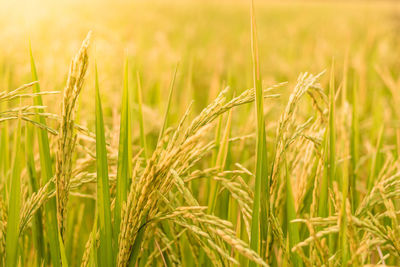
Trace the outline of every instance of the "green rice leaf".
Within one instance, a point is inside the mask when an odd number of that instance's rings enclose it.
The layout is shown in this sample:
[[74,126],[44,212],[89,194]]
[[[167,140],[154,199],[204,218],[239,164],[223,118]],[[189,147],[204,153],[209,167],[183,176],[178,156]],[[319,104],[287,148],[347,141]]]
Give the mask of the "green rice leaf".
[[[32,124],[26,124],[25,133],[25,151],[27,162],[27,170],[32,194],[38,191],[39,185],[39,180],[36,173],[33,147],[34,135],[34,130]],[[32,227],[32,235],[37,253],[37,266],[39,266],[44,259],[44,239],[43,232],[42,215],[42,211],[40,208],[36,213],[33,220]]]
[[168,118],[168,116],[170,108],[173,92],[177,72],[178,68],[178,63],[175,68],[175,69],[172,80],[171,81],[169,89],[169,93],[168,97],[166,110],[165,113],[162,127],[159,134],[158,142],[160,142],[161,139],[167,126]]
[[378,159],[380,151],[382,146],[382,142],[384,126],[382,125],[379,131],[378,137],[377,138],[375,152],[373,155],[373,157],[371,163],[371,167],[367,182],[367,189],[369,193],[371,191],[375,181],[377,175],[378,169]]
[[98,79],[97,66],[95,68],[95,81],[96,99],[95,104],[96,108],[96,123],[95,121],[96,129],[96,155],[97,177],[97,204],[99,220],[100,236],[98,259],[99,266],[114,266],[112,243],[111,211],[110,204],[108,169],[106,144],[105,139],[105,133],[103,119],[103,115],[100,96]]
[[18,251],[19,229],[20,218],[21,200],[21,181],[20,150],[20,146],[19,142],[21,137],[21,119],[18,119],[18,124],[17,128],[15,132],[13,165],[8,205],[8,217],[6,233],[5,262],[5,266],[17,266],[18,260]]
[[143,106],[142,97],[142,92],[141,81],[140,76],[138,71],[137,73],[137,85],[136,96],[138,104],[139,119],[140,133],[140,139],[141,147],[143,148],[144,152],[145,159],[149,158],[148,157],[147,145],[146,136],[144,128],[144,121],[142,106]]
[[[336,124],[335,111],[335,101],[336,97],[335,92],[335,78],[334,59],[332,59],[332,63],[330,76],[329,93],[329,146],[328,163],[327,167],[329,180],[329,187],[332,188],[333,181],[336,181],[336,127],[335,122]],[[329,235],[328,244],[330,251],[334,251],[335,241],[336,241],[333,235]],[[326,211],[328,215],[331,215],[333,209],[333,205],[330,201],[326,207],[327,211]]]
[[114,241],[116,245],[115,248],[117,249],[119,231],[120,229],[122,205],[126,201],[128,192],[129,184],[132,168],[132,148],[131,125],[130,102],[128,82],[128,62],[126,58],[125,62],[124,73],[124,85],[122,97],[121,119],[120,124],[119,149],[118,152],[117,179],[116,195],[114,213]]
[[[56,199],[52,198],[46,203],[44,212],[46,217],[45,224],[50,251],[52,263],[54,267],[58,267],[61,266],[60,257],[60,248],[58,236],[57,215]],[[46,130],[37,128],[37,133],[38,137],[41,171],[42,184],[46,184],[53,176],[52,162],[50,152],[49,142],[47,132]],[[34,80],[38,80],[38,77],[36,67],[31,48],[30,49],[30,58],[32,77]],[[34,96],[34,104],[37,106],[43,106],[41,95]],[[46,125],[45,117],[37,115],[36,121],[42,125]],[[33,87],[34,93],[40,93],[40,88],[39,83],[36,83]],[[50,189],[55,189],[54,183],[52,184]],[[38,109],[38,113],[44,112],[42,109]]]
[[[232,122],[232,109],[231,109],[228,114],[228,118],[224,132],[219,149],[216,162],[216,167],[220,168],[221,171],[223,171],[225,167],[226,159],[228,154],[230,130]],[[211,183],[208,206],[208,213],[213,213],[215,209],[217,196],[219,189],[219,184],[217,181],[213,180]]]
[[[256,150],[256,172],[255,179],[254,200],[252,214],[250,244],[251,249],[259,253],[265,259],[265,255],[262,246],[263,241],[266,241],[266,237],[268,229],[269,191],[269,183],[267,166],[267,156],[266,139],[263,104],[263,93],[258,54],[257,35],[253,1],[252,0],[251,11],[251,28],[252,32],[251,37],[252,50],[253,68],[253,76],[254,86],[256,93],[256,100],[255,98],[257,121]],[[255,262],[249,262],[250,267],[256,266]]]
[[58,237],[59,239],[60,246],[61,262],[63,267],[68,267],[68,263],[66,254],[65,249],[62,238],[60,232],[59,233]]
[[286,216],[288,233],[290,254],[292,264],[295,266],[301,267],[304,265],[298,255],[291,251],[296,244],[300,242],[299,231],[299,227],[297,222],[291,222],[297,218],[295,206],[295,202],[293,194],[291,179],[289,175],[289,170],[287,164],[286,158],[285,156],[286,178]]

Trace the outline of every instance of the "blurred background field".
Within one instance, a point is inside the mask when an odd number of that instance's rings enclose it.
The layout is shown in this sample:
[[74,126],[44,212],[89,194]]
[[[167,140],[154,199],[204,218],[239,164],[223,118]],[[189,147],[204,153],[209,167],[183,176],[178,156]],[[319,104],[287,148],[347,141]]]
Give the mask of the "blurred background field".
[[[249,1],[174,1],[38,1],[1,1],[0,16],[0,69],[3,88],[15,88],[22,83],[31,81],[28,45],[30,40],[38,69],[41,86],[47,90],[62,90],[66,81],[70,60],[88,31],[92,31],[94,40],[91,52],[91,63],[98,62],[102,91],[105,96],[103,105],[109,115],[119,107],[122,90],[122,71],[124,58],[128,56],[131,67],[132,87],[136,82],[136,70],[142,77],[144,102],[148,115],[157,119],[148,121],[147,130],[157,130],[168,92],[168,87],[175,64],[180,63],[171,113],[172,121],[176,122],[184,113],[190,102],[194,100],[195,111],[199,112],[227,85],[238,93],[252,86],[252,69],[251,65]],[[346,55],[360,85],[361,108],[368,120],[374,116],[377,121],[384,117],[381,107],[389,101],[384,83],[376,71],[377,67],[386,69],[395,76],[400,68],[398,43],[400,30],[400,4],[396,1],[256,1],[256,14],[258,19],[261,72],[265,86],[287,81],[291,85],[278,92],[283,96],[272,104],[286,103],[288,92],[301,72],[318,73],[328,68],[334,57],[338,73],[342,70]],[[93,71],[89,71],[88,80],[78,108],[90,113],[94,108]],[[45,101],[49,111],[58,113],[62,94],[56,97],[50,95],[51,101]],[[83,115],[79,122],[90,127],[94,119]],[[281,109],[273,108],[271,112],[280,115]],[[328,75],[324,75],[322,81],[328,81]]]
[[[38,70],[42,89],[63,91],[71,59],[89,30],[93,32],[93,44],[90,52],[91,66],[78,108],[87,115],[94,109],[93,62],[97,61],[104,102],[107,125],[112,124],[113,116],[119,114],[122,85],[123,61],[127,56],[130,66],[130,87],[136,87],[136,71],[141,74],[145,112],[151,119],[147,120],[146,131],[152,131],[156,137],[168,93],[168,87],[175,65],[179,64],[176,89],[170,114],[170,122],[177,122],[193,99],[195,114],[203,109],[226,85],[237,93],[252,87],[252,77],[250,35],[250,5],[248,1],[175,1],[33,1],[1,2],[0,17],[0,66],[2,87],[11,89],[31,80],[28,45],[30,39]],[[396,80],[400,67],[398,42],[400,38],[400,3],[396,1],[256,1],[256,12],[259,28],[260,63],[264,86],[270,86],[279,82],[289,82],[289,86],[279,89],[280,99],[267,104],[267,112],[271,112],[271,118],[278,118],[290,92],[301,72],[318,73],[329,68],[332,60],[336,61],[337,79],[342,79],[343,65],[347,56],[350,71],[348,83],[359,86],[360,109],[365,127],[370,127],[374,122],[389,119],[387,125],[394,126],[398,124],[392,117],[385,116],[383,106],[393,106],[388,88],[377,72],[377,68],[389,72]],[[49,112],[59,113],[62,96],[44,96]],[[79,123],[93,128],[94,116],[78,116]],[[238,131],[252,132],[241,116],[236,122],[245,126],[247,130],[237,127]],[[329,80],[329,75],[324,75],[321,80],[323,85]],[[378,129],[371,129],[372,137],[377,135]]]
[[[118,106],[121,92],[123,59],[129,57],[133,72],[140,71],[143,81],[145,104],[157,109],[161,98],[166,96],[171,73],[176,63],[180,63],[177,86],[176,102],[185,106],[194,98],[197,111],[213,98],[223,85],[228,85],[240,92],[252,86],[249,5],[248,1],[63,1],[16,1],[2,1],[0,12],[0,64],[2,72],[9,72],[9,88],[30,80],[28,44],[30,38],[43,89],[61,90],[64,85],[71,57],[89,30],[93,31],[94,44],[90,56],[98,62],[101,82],[104,92],[111,95],[106,98],[105,107]],[[384,88],[375,70],[376,66],[388,68],[392,73],[399,69],[399,51],[397,43],[400,30],[400,4],[395,1],[256,1],[259,30],[260,60],[263,80],[266,85],[284,81],[295,82],[299,72],[317,73],[328,68],[333,57],[338,63],[336,68],[340,69],[347,52],[350,64],[362,75],[369,96]],[[92,82],[88,81],[82,101],[90,102],[93,96]]]

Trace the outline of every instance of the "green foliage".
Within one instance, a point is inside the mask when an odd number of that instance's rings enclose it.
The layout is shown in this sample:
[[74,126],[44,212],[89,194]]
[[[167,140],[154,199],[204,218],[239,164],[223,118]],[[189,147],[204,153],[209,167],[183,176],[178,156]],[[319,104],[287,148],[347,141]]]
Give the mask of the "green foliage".
[[103,113],[101,103],[99,88],[98,75],[96,66],[95,77],[96,103],[96,155],[97,177],[97,207],[99,214],[99,231],[100,233],[98,259],[99,266],[113,266],[113,256],[112,243],[113,245],[112,236],[111,211],[110,202],[110,194],[107,157],[107,152],[105,138],[105,133],[103,121]]
[[[353,266],[376,265],[398,266],[400,262],[400,228],[399,223],[400,169],[399,90],[396,10],[392,3],[321,4],[296,2],[289,6],[257,2],[257,9],[252,2],[249,22],[249,3],[212,3],[191,1],[183,3],[121,3],[112,7],[100,1],[95,10],[83,4],[78,9],[71,3],[43,14],[46,23],[38,23],[32,11],[27,18],[34,26],[32,34],[41,64],[40,86],[34,59],[30,48],[30,71],[22,65],[27,59],[16,36],[26,36],[25,27],[12,26],[12,11],[0,24],[5,29],[0,35],[16,32],[0,40],[0,46],[5,52],[0,64],[0,266],[11,266],[265,266]],[[82,13],[93,22],[102,88],[100,93],[97,66],[88,66],[90,54],[80,53],[73,59],[66,82],[66,66],[71,56],[66,52],[87,25]],[[58,216],[54,174],[59,165],[52,162],[65,162],[65,217]],[[61,49],[53,34],[53,28],[64,29]],[[126,49],[124,65],[118,63],[122,49]],[[329,74],[299,73],[304,70],[317,73],[329,67]],[[62,126],[67,124],[70,135],[62,135]],[[74,15],[74,24],[64,18],[64,14]],[[92,70],[87,78],[84,74],[87,66]],[[80,90],[83,85],[96,90]],[[15,85],[32,81],[16,89]],[[68,108],[60,111],[60,103]],[[39,5],[46,11],[48,4]],[[77,117],[72,116],[77,105]]]
[[[256,152],[256,169],[255,178],[254,201],[252,212],[251,231],[250,244],[252,249],[260,253],[264,257],[265,250],[263,248],[265,241],[266,243],[267,226],[269,223],[268,213],[269,207],[269,186],[267,155],[266,140],[264,116],[264,110],[263,106],[264,100],[262,84],[260,71],[258,51],[257,36],[254,8],[254,5],[252,1],[251,25],[252,33],[251,37],[252,45],[253,67],[253,78],[255,91],[256,95],[255,99],[257,119]],[[255,266],[255,262],[250,262],[249,266]]]
[[117,177],[117,183],[115,203],[114,214],[114,241],[117,246],[118,243],[118,238],[121,221],[121,214],[123,203],[126,202],[131,177],[132,167],[132,143],[130,106],[130,102],[128,82],[128,62],[126,59],[124,69],[124,83],[122,99],[119,144],[118,154]]
[[[46,229],[49,245],[52,263],[54,267],[61,266],[60,260],[61,258],[60,251],[60,247],[58,235],[57,216],[56,199],[52,197],[45,206]],[[53,177],[52,161],[50,153],[48,134],[45,129],[37,129],[37,134],[38,138],[41,172],[42,184],[45,184],[50,181]],[[31,71],[33,80],[38,81],[38,77],[35,63],[32,52],[30,48],[30,59]],[[38,95],[33,98],[34,105],[39,106],[43,106],[41,95]],[[38,115],[35,120],[43,125],[47,125],[44,117]],[[40,93],[40,87],[38,83],[33,86],[34,93]],[[38,109],[37,113],[43,112],[43,109]],[[53,184],[50,187],[55,188]]]
[[21,202],[21,179],[20,175],[21,171],[20,160],[20,150],[19,141],[21,137],[21,121],[19,118],[17,128],[15,133],[14,146],[13,167],[12,171],[10,189],[10,193],[8,205],[8,216],[6,237],[5,258],[5,262],[6,266],[16,266],[18,263],[18,255],[19,233],[20,216]]

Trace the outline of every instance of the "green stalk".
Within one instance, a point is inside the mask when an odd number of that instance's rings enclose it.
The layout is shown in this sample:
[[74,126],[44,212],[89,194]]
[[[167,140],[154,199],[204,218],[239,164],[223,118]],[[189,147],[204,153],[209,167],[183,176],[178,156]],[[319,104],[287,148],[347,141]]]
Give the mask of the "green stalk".
[[358,197],[356,187],[357,175],[356,170],[358,162],[359,154],[359,133],[358,110],[358,103],[357,99],[358,97],[356,87],[357,89],[357,85],[355,77],[354,82],[352,90],[352,108],[351,131],[350,143],[351,163],[351,171],[350,184],[351,192],[350,190],[351,198],[351,202],[353,213],[358,205]]
[[[334,64],[334,60],[332,60],[329,89],[329,101],[330,99],[329,108],[329,158],[328,169],[329,183],[329,187],[332,188],[332,182],[336,180],[336,136],[335,113],[335,85]],[[335,242],[334,235],[329,235],[328,240],[328,245],[331,252],[334,250]],[[329,206],[328,215],[331,215],[333,209],[333,205],[330,201],[328,206]]]
[[[54,267],[60,267],[61,263],[60,246],[58,236],[57,214],[56,199],[52,197],[45,205],[45,210],[44,208],[47,237],[49,245],[52,263]],[[39,147],[42,182],[41,184],[46,184],[49,180],[53,178],[52,160],[51,160],[48,136],[46,130],[44,129],[37,128]],[[32,77],[36,82],[38,79],[37,72],[31,48],[30,46],[30,58]],[[43,102],[41,96],[39,95],[34,98],[34,104],[38,106],[43,106]],[[37,115],[36,121],[46,126],[46,121],[44,117]],[[39,83],[36,83],[33,87],[34,93],[40,93],[40,88]],[[51,183],[50,190],[55,190],[55,185]],[[43,109],[38,109],[37,112],[43,112]]]
[[[27,170],[32,194],[38,191],[39,186],[39,182],[36,171],[33,151],[34,131],[32,124],[26,124],[25,133],[25,150],[27,162]],[[37,254],[37,262],[36,263],[39,267],[44,259],[44,241],[43,232],[42,217],[42,213],[41,209],[38,209],[35,214],[33,219],[32,226],[32,235],[35,247]]]
[[138,104],[139,119],[140,133],[140,137],[141,147],[143,148],[144,152],[145,159],[149,158],[148,157],[147,144],[144,127],[144,122],[142,106],[143,106],[142,97],[142,91],[140,77],[139,72],[137,72],[137,85],[136,96]]
[[286,181],[286,220],[288,232],[289,246],[290,256],[293,266],[302,267],[303,264],[299,256],[295,253],[291,251],[294,246],[300,242],[299,234],[300,230],[297,223],[293,222],[297,217],[295,206],[295,202],[293,194],[292,186],[291,181],[289,174],[289,170],[287,164],[286,155],[284,161],[285,159],[286,177],[285,175]]
[[328,168],[329,172],[329,178],[331,183],[335,180],[336,160],[336,137],[335,114],[335,85],[334,66],[334,62],[332,62],[329,91],[329,98],[330,102],[329,107],[329,164]]
[[217,158],[218,156],[218,152],[220,147],[221,139],[222,126],[223,116],[220,116],[218,120],[218,123],[215,132],[215,141],[214,139],[215,144],[215,148],[213,151],[211,160],[211,164],[216,165]]
[[174,86],[176,78],[176,76],[178,68],[178,63],[175,68],[174,74],[169,87],[169,92],[167,104],[166,110],[164,116],[163,124],[159,134],[158,141],[159,143],[161,139],[162,138],[167,125],[168,120],[168,116],[173,93]]
[[[232,120],[232,110],[231,108],[228,115],[228,119],[224,132],[219,149],[216,162],[216,167],[218,167],[221,171],[224,170],[227,156],[228,152],[229,140],[230,129]],[[216,202],[219,186],[218,182],[212,179],[211,184],[208,205],[208,213],[212,214],[215,210]]]
[[[213,151],[212,150],[211,162],[211,166],[216,166],[217,159],[221,142],[222,122],[223,116],[220,116],[218,120],[218,123],[215,132],[215,139],[214,137],[215,147]],[[207,185],[206,183],[207,188],[207,192],[209,192],[210,193],[206,196],[205,196],[207,204],[208,206],[210,198],[211,194],[210,194],[213,182],[214,182],[213,179],[207,179]]]
[[66,254],[65,249],[61,235],[60,231],[59,230],[59,234],[58,236],[60,245],[60,249],[61,261],[63,267],[68,267],[68,263]]
[[343,163],[342,184],[342,202],[341,211],[339,236],[340,244],[339,251],[341,251],[341,254],[342,266],[347,266],[347,262],[349,257],[347,234],[347,222],[346,203],[349,189],[348,168],[348,164],[346,159]]
[[379,131],[379,133],[377,139],[376,147],[375,152],[372,159],[371,166],[370,174],[369,174],[367,182],[367,191],[370,192],[374,184],[378,169],[378,159],[382,144],[382,142],[384,126],[382,125]]
[[330,78],[329,95],[329,115],[328,128],[325,133],[324,140],[324,145],[325,163],[324,174],[321,181],[320,190],[318,209],[318,216],[323,217],[327,217],[329,214],[329,205],[327,205],[329,199],[328,196],[328,189],[331,185],[335,175],[335,124],[334,105],[335,101],[334,86],[334,77],[333,62],[332,65]]
[[[0,152],[2,156],[1,158],[0,165],[0,174],[2,178],[5,185],[8,178],[8,174],[10,161],[9,152],[10,151],[8,137],[9,139],[9,123],[8,121],[4,121],[1,126],[2,126],[0,130]],[[3,108],[5,107],[7,103],[0,103],[0,110],[4,110]],[[6,189],[5,187],[4,190]]]
[[98,266],[98,260],[97,262],[98,257],[97,252],[97,235],[98,229],[97,231],[98,219],[98,212],[97,207],[95,211],[95,216],[93,225],[91,233],[89,237],[90,238],[92,239],[91,243],[91,247],[90,250],[91,250],[89,258],[90,266]]
[[99,253],[98,252],[99,260],[99,266],[106,266],[104,267],[114,266],[112,243],[112,238],[111,215],[108,171],[107,154],[105,138],[105,134],[99,88],[97,66],[95,68],[95,80],[96,100],[95,104],[96,114],[96,155],[97,177],[97,205],[98,211],[100,232]]
[[129,264],[128,266],[132,267],[136,265],[137,260],[143,240],[145,231],[145,225],[144,225],[147,219],[147,213],[146,216],[143,218],[141,226],[138,231],[136,238],[132,247],[131,254],[129,260]]
[[128,193],[129,184],[132,168],[132,155],[131,124],[130,105],[130,101],[128,83],[128,62],[126,59],[124,70],[124,85],[122,97],[121,119],[120,126],[119,148],[118,153],[117,180],[115,205],[114,212],[114,241],[116,245],[114,249],[118,249],[118,237],[120,229],[122,204],[126,201]]
[[320,186],[320,190],[318,198],[318,217],[327,217],[328,215],[328,206],[327,208],[328,195],[329,179],[327,167],[327,159],[328,141],[328,132],[326,131],[324,135],[323,144],[325,157],[324,161],[324,170],[323,174],[321,178]]
[[20,218],[21,200],[21,181],[20,172],[21,174],[20,157],[21,119],[19,117],[18,121],[18,125],[15,134],[14,147],[13,170],[12,168],[11,182],[8,205],[8,216],[6,233],[5,262],[5,266],[17,266],[18,260],[18,251],[19,229]]
[[[268,228],[269,192],[269,181],[267,173],[267,161],[266,138],[264,117],[263,104],[263,94],[262,83],[260,73],[257,39],[256,25],[254,11],[254,4],[252,0],[251,11],[251,27],[252,33],[251,38],[253,66],[253,76],[254,86],[256,93],[256,97],[255,102],[256,106],[257,126],[256,149],[256,168],[255,185],[254,200],[252,214],[250,245],[251,249],[261,254],[264,259],[265,256],[264,251],[260,250],[261,244],[265,239]],[[250,261],[249,266],[252,267],[257,265],[254,262]],[[260,217],[260,209],[261,211],[261,220]],[[260,235],[260,227],[261,229],[261,238]]]
[[[342,165],[342,178],[341,182],[342,198],[342,203],[340,215],[340,222],[339,239],[340,241],[338,250],[341,251],[341,256],[342,266],[347,266],[347,263],[349,255],[349,251],[347,235],[347,222],[346,203],[348,199],[348,194],[350,190],[349,185],[349,160],[344,159]],[[342,98],[342,108],[344,108],[347,102],[347,86],[348,64],[348,53],[346,53],[346,57],[344,65],[343,83]],[[342,146],[344,156],[348,155],[349,151],[348,141],[349,137],[347,133],[347,123],[343,119],[342,124],[342,133],[343,137]]]

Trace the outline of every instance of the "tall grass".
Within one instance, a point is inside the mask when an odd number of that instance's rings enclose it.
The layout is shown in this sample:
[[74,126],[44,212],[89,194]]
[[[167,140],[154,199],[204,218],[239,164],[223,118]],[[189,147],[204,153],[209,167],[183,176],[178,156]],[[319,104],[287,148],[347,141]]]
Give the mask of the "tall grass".
[[[60,266],[60,248],[58,234],[57,218],[56,203],[56,199],[50,199],[45,206],[46,228],[50,251],[53,266]],[[44,129],[37,129],[40,161],[42,184],[45,184],[50,181],[53,177],[53,170],[48,137],[48,132]],[[33,56],[32,49],[30,49],[30,57],[31,71],[33,80],[38,80],[38,76],[35,63]],[[33,100],[35,106],[43,106],[41,95],[37,95]],[[36,117],[36,121],[46,126],[45,118],[39,115]],[[40,93],[40,88],[38,83],[33,86],[34,93]],[[43,109],[38,109],[38,113],[43,112]],[[52,184],[51,187],[55,187]]]
[[132,168],[132,153],[131,149],[132,145],[131,122],[129,89],[128,84],[128,63],[126,59],[124,69],[124,83],[122,99],[122,104],[120,128],[119,144],[118,157],[116,194],[114,213],[114,241],[117,242],[118,238],[121,221],[121,212],[123,204],[127,199],[131,176]]
[[[306,50],[316,56],[309,69],[321,68],[316,62],[323,61],[330,74],[298,73],[302,49],[293,49],[288,66],[276,60],[272,69],[269,63],[283,48],[265,28],[265,22],[273,23],[277,18],[258,16],[263,11],[251,3],[249,33],[246,37],[247,52],[231,48],[230,41],[221,42],[220,58],[196,57],[197,42],[185,41],[188,53],[173,70],[172,75],[158,76],[163,66],[160,53],[152,52],[159,65],[149,56],[149,64],[139,64],[140,55],[127,55],[119,76],[109,70],[106,54],[97,54],[98,64],[90,65],[89,34],[73,58],[62,84],[48,82],[47,72],[43,70],[44,82],[40,81],[41,86],[52,90],[41,91],[33,53],[30,48],[30,80],[15,90],[14,82],[26,79],[15,74],[16,66],[0,68],[0,108],[0,266],[7,266],[256,266],[396,266],[400,264],[400,236],[399,213],[400,179],[398,114],[398,80],[395,73],[373,65],[374,59],[391,44],[371,36],[375,43],[366,44],[364,53],[354,55],[352,46],[344,57],[324,54],[324,46],[318,40]],[[226,55],[241,62],[240,72],[223,64]],[[159,46],[168,49],[167,40],[161,33],[154,38]],[[293,24],[287,24],[294,35],[305,35],[303,41],[310,39]],[[376,107],[368,98],[371,88],[375,88]],[[209,65],[210,78],[199,62],[205,62]],[[220,15],[229,11],[209,8]],[[284,75],[280,68],[287,68],[291,75]],[[102,51],[104,43],[98,42],[98,49]],[[241,36],[239,25],[234,33]],[[335,63],[325,59],[335,56]],[[63,89],[62,95],[52,89]],[[196,102],[187,105],[192,96]]]
[[18,120],[17,128],[15,132],[14,145],[13,166],[11,178],[10,188],[10,192],[8,206],[8,211],[7,230],[6,234],[5,255],[5,264],[8,266],[12,266],[17,264],[18,256],[18,232],[20,221],[21,195],[21,185],[20,172],[21,172],[19,160],[20,155],[19,140],[21,137],[21,122],[22,121]]
[[[254,88],[256,96],[255,97],[257,120],[256,151],[256,165],[255,182],[254,197],[252,211],[251,229],[250,244],[252,249],[258,252],[265,257],[266,250],[265,252],[264,246],[266,242],[269,220],[268,212],[270,207],[269,202],[269,178],[267,172],[267,155],[266,140],[264,116],[264,100],[262,84],[258,51],[256,21],[255,23],[254,4],[252,0],[251,11],[251,39],[252,49],[253,71]],[[248,266],[255,266],[255,262],[251,262]]]
[[101,104],[97,68],[96,66],[95,75],[96,105],[96,155],[97,177],[97,207],[99,214],[99,233],[100,231],[98,261],[99,266],[109,266],[113,265],[114,259],[113,261],[112,236],[112,229],[111,212],[109,180],[108,171],[107,154],[105,138],[105,133],[103,119],[103,113]]

